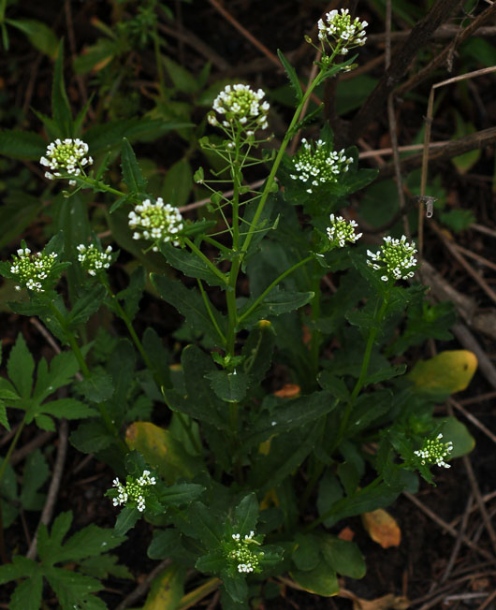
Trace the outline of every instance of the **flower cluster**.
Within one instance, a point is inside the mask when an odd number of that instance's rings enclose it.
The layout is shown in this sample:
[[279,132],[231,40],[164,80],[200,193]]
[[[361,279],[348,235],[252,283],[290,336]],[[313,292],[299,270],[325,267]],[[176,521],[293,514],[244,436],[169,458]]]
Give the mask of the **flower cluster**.
[[108,246],[103,252],[93,244],[86,246],[83,244],[77,245],[78,256],[78,260],[82,265],[83,267],[90,275],[95,276],[104,269],[108,269],[112,261],[112,247]]
[[[265,130],[268,126],[267,116],[270,107],[268,101],[262,101],[265,96],[264,90],[253,91],[248,85],[238,84],[233,85],[228,85],[218,95],[213,104],[213,110],[208,116],[209,123],[214,126],[220,126],[235,132],[239,129],[245,132],[248,136],[252,136],[257,129]],[[217,117],[215,113],[219,114],[220,121]]]
[[302,147],[298,153],[293,159],[294,168],[297,172],[289,176],[294,180],[298,180],[307,184],[307,193],[312,193],[314,188],[326,183],[336,182],[339,175],[348,171],[350,165],[353,161],[353,158],[347,157],[344,150],[338,152],[329,150],[329,146],[321,140],[316,141],[314,145],[302,138]]
[[442,442],[443,434],[439,433],[435,439],[428,439],[423,443],[422,448],[414,452],[415,455],[420,458],[421,465],[430,465],[435,464],[440,467],[450,468],[450,465],[446,463],[445,458],[449,457],[453,449],[453,444],[451,441],[447,442]]
[[126,485],[123,485],[117,477],[113,482],[113,486],[117,489],[117,496],[113,498],[113,506],[126,505],[130,501],[135,502],[137,506],[138,511],[143,512],[146,507],[146,503],[145,499],[148,492],[148,487],[156,485],[156,481],[155,477],[150,476],[150,471],[144,469],[142,476],[135,480],[130,477],[127,477]]
[[355,230],[359,225],[353,220],[347,222],[343,217],[339,216],[336,217],[331,213],[330,218],[331,225],[326,230],[332,248],[338,247],[341,248],[345,247],[346,243],[355,243],[362,235],[362,233],[356,233]]
[[238,533],[232,534],[232,539],[234,542],[234,548],[231,548],[228,552],[228,557],[236,562],[236,570],[240,573],[245,573],[260,572],[260,561],[264,555],[263,551],[256,549],[253,550],[249,547],[253,545],[259,546],[260,543],[254,539],[254,532],[252,531],[243,537]]
[[403,235],[400,239],[385,237],[383,247],[377,252],[366,251],[371,260],[367,260],[367,264],[375,270],[382,272],[381,280],[386,281],[412,278],[414,274],[413,268],[418,264],[415,255],[417,251],[413,244],[408,243],[406,236]]
[[10,268],[11,273],[19,283],[15,288],[20,291],[21,287],[25,287],[35,292],[45,292],[50,276],[57,261],[57,254],[53,253],[47,254],[43,252],[32,254],[29,248],[25,247],[17,250],[17,255],[13,255],[13,263]]
[[[51,180],[58,178],[63,178],[65,174],[76,176],[81,175],[84,167],[93,163],[92,157],[88,155],[88,145],[79,139],[72,139],[68,138],[63,140],[58,139],[48,145],[46,155],[40,159],[40,163],[51,170],[45,173],[45,177]],[[77,183],[73,180],[69,180],[69,184],[74,185]]]
[[365,29],[368,24],[366,21],[360,21],[357,17],[352,21],[350,14],[348,9],[341,9],[341,13],[337,10],[333,10],[326,14],[324,19],[318,20],[318,37],[321,42],[324,50],[324,44],[328,44],[332,51],[343,55],[348,53],[351,48],[365,45],[366,39]]
[[153,241],[152,250],[158,252],[160,244],[170,242],[175,246],[179,246],[181,242],[179,238],[179,234],[183,229],[183,219],[178,209],[169,204],[164,204],[162,198],[158,198],[155,202],[147,199],[135,207],[134,211],[130,212],[128,217],[129,227],[134,231],[133,235],[133,239],[144,239]]

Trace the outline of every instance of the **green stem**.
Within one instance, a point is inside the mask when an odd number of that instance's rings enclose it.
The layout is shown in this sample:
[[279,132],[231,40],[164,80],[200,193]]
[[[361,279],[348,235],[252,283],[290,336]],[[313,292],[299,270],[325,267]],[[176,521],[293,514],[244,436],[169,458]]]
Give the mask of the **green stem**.
[[208,296],[206,293],[200,280],[198,279],[198,283],[200,291],[206,310],[213,325],[223,344],[226,345],[227,343],[226,337],[220,328],[213,314]]
[[188,237],[184,237],[184,242],[191,250],[194,254],[198,256],[217,277],[221,280],[224,285],[228,285],[229,281],[225,274],[220,271],[209,259]]
[[321,81],[323,72],[322,69],[311,83],[303,95],[296,109],[293,117],[280,146],[260,198],[260,200],[251,223],[251,229],[248,233],[243,243],[241,250],[243,254],[247,252],[252,240],[269,195],[272,191],[275,178],[280,165],[290,142],[294,135],[295,130],[307,101],[313,92],[315,88]]
[[278,276],[257,298],[246,311],[241,314],[238,318],[238,324],[242,322],[246,318],[259,306],[272,290],[280,284],[285,278],[291,274],[297,269],[313,259],[313,255],[309,255],[304,259],[301,260],[296,264]]
[[365,350],[359,377],[355,385],[349,400],[346,406],[341,422],[338,440],[338,444],[342,439],[346,430],[354,404],[359,393],[364,386],[366,379],[370,362],[373,347],[388,305],[389,299],[389,293],[386,293],[380,307],[376,312],[374,316],[373,326],[371,327]]
[[77,360],[82,374],[86,378],[90,376],[90,372],[77,342],[72,332],[71,333],[67,327],[65,318],[51,301],[49,305],[50,310],[56,318],[63,330],[67,341]]

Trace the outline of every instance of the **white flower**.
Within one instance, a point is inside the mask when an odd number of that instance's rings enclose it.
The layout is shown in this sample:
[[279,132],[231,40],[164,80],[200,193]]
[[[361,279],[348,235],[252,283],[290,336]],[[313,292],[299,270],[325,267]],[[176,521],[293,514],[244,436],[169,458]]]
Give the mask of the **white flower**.
[[302,146],[297,154],[292,160],[294,169],[294,173],[290,174],[291,179],[303,182],[307,186],[306,191],[311,193],[317,188],[327,183],[335,183],[341,174],[347,172],[354,158],[346,156],[344,149],[338,152],[331,150],[329,145],[321,140],[316,141],[313,145],[304,138],[302,140]]
[[178,209],[169,204],[164,204],[162,198],[158,198],[155,202],[147,199],[135,207],[134,211],[130,212],[128,216],[129,227],[134,230],[133,239],[143,239],[153,241],[152,250],[158,251],[160,244],[170,242],[175,246],[181,245],[180,234],[184,227],[182,217]]
[[439,433],[435,439],[429,439],[424,442],[421,449],[414,451],[415,455],[420,458],[421,465],[430,465],[435,464],[440,467],[450,468],[450,465],[446,463],[445,458],[449,456],[453,449],[453,444],[451,441],[447,442],[440,442],[443,437],[442,433]]
[[328,44],[332,50],[343,54],[347,54],[351,48],[364,45],[366,41],[366,36],[365,29],[369,24],[365,21],[361,21],[357,17],[352,21],[350,14],[348,9],[341,9],[341,13],[337,10],[333,10],[326,14],[324,19],[318,20],[318,36],[325,52],[324,43]]
[[20,290],[25,287],[34,292],[45,292],[47,286],[50,280],[50,276],[57,261],[57,253],[52,253],[48,254],[41,252],[32,254],[30,249],[26,247],[17,250],[17,254],[12,256],[12,264],[10,268],[10,272],[19,283],[16,287],[16,290]]
[[[46,155],[40,159],[40,163],[51,170],[45,173],[45,177],[51,180],[58,178],[65,178],[63,174],[67,174],[75,176],[81,175],[84,171],[85,166],[93,164],[93,158],[88,155],[88,145],[80,139],[73,139],[67,138],[63,140],[58,139],[48,145]],[[72,185],[77,184],[73,179],[68,182]]]
[[381,278],[384,282],[391,280],[408,279],[413,277],[414,273],[413,269],[417,266],[417,260],[414,255],[417,251],[414,245],[407,242],[407,238],[404,234],[399,240],[388,236],[383,239],[384,243],[382,247],[378,252],[374,253],[369,250],[366,252],[370,259],[366,262],[371,268],[382,273]]
[[77,246],[78,253],[78,260],[86,271],[92,276],[96,276],[98,272],[108,268],[112,261],[112,247],[108,245],[104,252],[100,250],[93,243],[86,247],[83,243]]
[[359,225],[353,220],[347,221],[341,216],[336,217],[332,213],[330,216],[331,225],[326,230],[331,246],[341,248],[345,247],[346,243],[355,243],[362,235],[362,233],[355,233],[355,229]]
[[240,128],[248,135],[253,135],[255,129],[267,129],[268,125],[267,117],[270,106],[267,101],[262,101],[265,96],[264,90],[253,91],[248,85],[238,84],[233,85],[228,85],[218,95],[213,104],[213,110],[208,116],[209,123],[214,126],[221,126],[227,129]]
[[118,494],[113,499],[113,505],[115,506],[126,505],[130,500],[134,503],[139,512],[143,512],[146,508],[146,496],[148,492],[147,487],[157,484],[155,477],[150,476],[150,471],[144,469],[142,476],[135,480],[131,477],[127,477],[126,485],[123,485],[118,478],[114,479],[113,485],[117,490]]

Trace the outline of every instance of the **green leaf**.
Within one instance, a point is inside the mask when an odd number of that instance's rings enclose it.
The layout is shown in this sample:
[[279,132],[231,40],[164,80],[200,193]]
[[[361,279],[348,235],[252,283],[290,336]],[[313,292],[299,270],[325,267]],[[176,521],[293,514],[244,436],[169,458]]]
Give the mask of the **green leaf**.
[[[152,281],[160,295],[164,300],[175,307],[181,314],[185,316],[187,324],[194,330],[198,332],[207,334],[214,342],[217,346],[223,346],[223,341],[212,322],[201,297],[196,290],[189,290],[180,281],[172,279],[162,275],[152,274],[151,277]],[[211,312],[217,326],[222,333],[226,327],[225,318],[217,310],[211,302],[210,304]]]
[[55,520],[51,529],[51,534],[49,534],[46,525],[42,524],[39,529],[38,540],[38,552],[40,557],[48,566],[53,565],[57,561],[56,557],[62,546],[63,539],[68,532],[72,522],[72,513],[68,511],[60,514]]
[[10,425],[8,421],[6,409],[5,405],[1,399],[0,401],[0,425],[4,426],[9,432],[11,430]]
[[30,397],[33,383],[33,376],[35,365],[34,360],[29,351],[23,337],[20,333],[11,351],[7,366],[7,369],[9,377],[19,393],[20,397],[25,399]]
[[283,435],[292,430],[298,430],[332,412],[337,407],[337,402],[327,391],[317,391],[312,394],[292,399],[280,399],[276,397],[269,397],[266,402],[269,411],[262,414],[258,419],[257,423],[252,429],[247,441],[256,445],[274,435]]
[[317,537],[313,535],[297,533],[295,537],[295,541],[297,545],[291,556],[292,561],[298,570],[303,571],[308,571],[315,570],[318,566],[321,560],[320,545]]
[[78,419],[82,419],[90,417],[94,417],[98,415],[98,411],[82,402],[76,399],[70,398],[55,400],[42,405],[39,410],[45,414],[51,415],[57,418],[65,418],[69,420]]
[[8,606],[10,610],[39,610],[42,606],[42,599],[43,579],[41,575],[37,574],[29,577],[29,579],[18,585],[11,598],[9,606]]
[[185,533],[200,541],[210,550],[215,551],[219,549],[224,531],[224,526],[225,516],[222,516],[210,508],[199,502],[195,502],[188,509],[186,513],[187,523],[182,524],[178,523],[178,527],[186,530]]
[[112,397],[114,390],[112,377],[106,372],[102,370],[96,370],[91,372],[90,376],[83,379],[77,386],[77,388],[89,401],[99,403],[106,401]]
[[314,594],[326,597],[334,596],[338,593],[340,589],[336,574],[323,559],[314,569],[306,571],[297,570],[293,570],[289,573],[296,583],[305,590]]
[[146,188],[146,182],[139,166],[134,152],[127,138],[123,138],[122,142],[121,157],[123,176],[123,180],[131,194],[140,194],[145,192]]
[[54,73],[52,89],[52,117],[58,129],[61,138],[67,138],[74,137],[73,128],[73,120],[70,101],[69,102],[65,86],[63,73],[64,61],[64,53],[63,40],[59,45],[57,57],[54,67]]
[[75,328],[82,324],[86,323],[91,316],[99,309],[105,297],[106,293],[105,288],[99,284],[94,284],[89,290],[85,290],[80,293],[74,305],[67,318],[67,323],[71,328]]
[[205,378],[211,382],[211,386],[217,397],[225,402],[232,403],[240,402],[245,398],[248,385],[248,376],[242,372],[237,373],[236,371],[230,372],[217,370],[206,374]]
[[0,584],[3,584],[7,582],[25,577],[26,578],[35,578],[40,570],[39,564],[32,560],[20,555],[13,555],[12,559],[12,563],[8,563],[0,566]]
[[272,358],[275,341],[275,334],[271,323],[266,320],[261,320],[251,332],[243,347],[243,354],[245,358],[243,365],[244,372],[249,375],[249,385],[258,389],[263,380],[272,363]]
[[254,299],[250,299],[240,313],[243,327],[249,326],[263,319],[269,318],[293,311],[298,309],[309,303],[314,296],[314,292],[298,292],[291,290],[285,290],[278,287],[271,291],[259,306],[246,317],[243,313],[248,311]]
[[[139,310],[139,304],[142,298],[146,280],[146,274],[145,270],[142,266],[138,266],[131,274],[129,278],[129,285],[123,290],[119,292],[116,296],[117,299],[124,302],[124,310],[129,319],[132,321]],[[119,311],[112,306],[112,299],[109,303],[109,307],[116,313]]]
[[85,140],[89,147],[91,154],[97,154],[111,147],[116,147],[121,146],[124,137],[130,140],[151,139],[156,139],[162,136],[169,131],[190,125],[183,122],[174,121],[152,120],[143,117],[140,118],[112,121],[94,126],[85,133]]
[[93,453],[97,453],[107,448],[113,443],[115,439],[100,420],[85,422],[79,425],[78,429],[72,433],[70,439],[73,446],[80,451],[88,454]]
[[69,570],[52,567],[46,569],[44,574],[55,593],[63,610],[73,610],[75,607],[84,606],[85,609],[100,610],[106,609],[106,605],[100,600],[90,594],[100,590],[104,587],[98,580]]
[[439,432],[443,434],[443,442],[451,441],[453,444],[453,449],[449,456],[449,459],[460,457],[469,453],[475,448],[475,440],[469,432],[467,428],[464,424],[453,417],[449,417],[444,420],[440,427]]
[[57,554],[54,563],[58,563],[68,561],[78,561],[87,557],[93,557],[103,554],[120,545],[126,538],[123,536],[116,536],[112,529],[106,529],[92,524],[79,531],[68,539]]
[[61,352],[54,357],[50,362],[49,370],[45,359],[41,360],[38,366],[36,384],[32,397],[41,402],[43,400],[58,389],[72,382],[76,373],[79,369],[78,361],[72,352]]
[[324,557],[332,569],[340,575],[356,579],[364,578],[366,567],[363,556],[357,546],[352,542],[340,539],[333,536],[323,536],[321,539],[321,549]]
[[124,507],[119,514],[116,520],[114,531],[117,536],[123,536],[136,524],[142,514],[138,511],[137,507]]
[[9,19],[5,21],[11,26],[21,31],[26,35],[33,46],[41,52],[53,59],[55,59],[58,53],[59,41],[52,29],[42,22],[37,20],[23,19]]
[[249,533],[255,530],[259,515],[259,505],[255,493],[251,493],[243,498],[234,510],[234,527],[236,528],[236,532],[241,534],[242,536],[251,534]]
[[190,163],[187,159],[181,159],[172,165],[168,170],[162,188],[162,196],[165,201],[172,203],[176,208],[184,205],[188,202],[193,185],[193,174]]
[[205,376],[217,370],[210,357],[197,347],[189,344],[183,351],[182,356],[182,365],[186,392],[176,390],[164,391],[164,397],[171,408],[186,414],[195,419],[209,423],[222,430],[228,426],[226,414],[228,408],[226,404],[217,398]]
[[159,495],[160,501],[165,505],[186,505],[197,499],[206,490],[202,485],[190,483],[178,483],[176,484],[170,485],[163,490]]
[[0,154],[15,159],[39,161],[41,157],[45,154],[47,146],[45,140],[39,134],[30,132],[24,132],[13,130],[4,130],[0,132]]
[[174,61],[169,57],[163,54],[162,59],[175,88],[182,93],[191,94],[198,92],[201,85],[200,84],[196,76]]
[[186,276],[205,280],[211,286],[226,286],[226,282],[223,282],[212,270],[206,263],[195,254],[186,250],[180,249],[169,244],[163,244],[160,249],[169,264],[175,268],[183,272]]
[[38,449],[28,455],[24,469],[22,484],[22,490],[20,496],[20,502],[25,510],[41,510],[43,506],[43,502],[45,498],[45,494],[38,493],[38,491],[48,479],[50,475],[50,470],[44,456],[39,449]]
[[296,100],[298,104],[302,98],[303,94],[301,86],[296,72],[292,66],[279,49],[278,48],[277,53],[279,58],[284,68],[296,95]]

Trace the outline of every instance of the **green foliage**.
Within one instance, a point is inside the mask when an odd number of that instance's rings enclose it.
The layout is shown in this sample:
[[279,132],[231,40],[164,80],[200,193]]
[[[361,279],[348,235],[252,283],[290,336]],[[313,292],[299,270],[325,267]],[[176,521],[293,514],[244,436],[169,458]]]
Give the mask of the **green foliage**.
[[[103,555],[120,544],[125,539],[116,535],[110,530],[91,525],[79,531],[64,542],[72,522],[72,513],[62,513],[55,519],[50,534],[43,524],[38,531],[38,548],[39,562],[19,556],[15,556],[12,563],[0,566],[0,584],[23,579],[17,586],[11,598],[10,607],[37,610],[41,607],[43,582],[46,580],[55,593],[63,610],[71,610],[79,605],[96,610],[105,609],[105,604],[93,594],[102,589],[100,581],[87,573],[86,568],[104,577],[109,574],[115,573],[121,576],[130,576],[115,564],[115,558]],[[72,563],[80,564],[79,572],[69,568]],[[89,563],[84,562],[89,559]]]
[[[304,90],[294,68],[280,51],[279,57],[293,90],[294,114],[276,149],[267,154],[269,109],[264,93],[237,83],[207,87],[209,65],[197,76],[164,54],[156,11],[168,11],[157,1],[115,3],[114,27],[95,21],[102,36],[74,61],[78,74],[93,71],[98,93],[75,116],[64,79],[63,45],[57,47],[51,95],[51,116],[36,113],[51,143],[49,152],[36,132],[1,131],[0,153],[18,160],[50,157],[48,176],[62,182],[62,192],[42,197],[52,221],[44,230],[51,237],[39,257],[23,243],[12,261],[0,262],[0,274],[20,287],[11,309],[20,315],[37,316],[63,347],[51,360],[35,360],[21,334],[7,356],[5,377],[0,380],[0,424],[19,426],[8,453],[9,458],[26,424],[54,432],[60,419],[76,420],[69,439],[77,452],[90,453],[112,467],[117,475],[106,495],[117,511],[112,532],[91,525],[68,537],[73,515],[60,513],[49,530],[41,525],[38,535],[38,561],[17,555],[0,569],[0,584],[16,581],[10,608],[40,608],[47,582],[62,608],[105,608],[98,594],[107,575],[129,576],[108,551],[122,542],[126,533],[144,518],[154,530],[148,554],[151,559],[171,558],[172,564],[155,581],[145,608],[162,602],[176,608],[218,588],[223,609],[246,610],[267,581],[288,573],[300,588],[325,597],[338,593],[340,577],[363,578],[366,563],[356,544],[339,539],[328,531],[344,520],[391,504],[402,491],[415,492],[421,476],[431,483],[433,467],[473,449],[473,438],[455,418],[434,418],[435,401],[463,388],[446,382],[450,366],[443,359],[407,370],[408,349],[432,338],[446,341],[454,318],[451,306],[428,304],[424,288],[414,282],[415,248],[405,237],[386,237],[380,246],[360,245],[359,224],[336,216],[359,190],[368,189],[357,217],[376,227],[394,220],[397,208],[391,182],[374,183],[377,171],[360,167],[357,148],[336,151],[333,130],[325,123],[315,144],[303,140],[295,157],[287,154],[291,141],[317,119],[320,108],[301,118],[306,105],[325,80],[353,69],[356,56],[340,63],[342,45],[361,46],[361,39],[324,37],[316,74]],[[20,478],[6,458],[0,465],[3,521],[8,528],[22,510],[40,510],[50,472],[45,454],[37,450],[27,459]],[[146,114],[132,95],[125,101],[129,80],[127,58],[147,48],[158,74],[157,92],[148,97]],[[163,179],[156,164],[136,156],[134,142],[155,140],[174,129],[185,148],[176,152]],[[362,76],[338,98],[343,113],[360,105],[375,81]],[[54,51],[47,29],[4,22],[25,32],[36,47]],[[10,238],[18,236],[41,209],[33,195],[23,208],[28,221],[13,216]],[[82,138],[90,150],[71,164],[63,155],[60,140]],[[175,343],[140,314],[142,305],[151,301],[173,334]],[[207,119],[215,136],[190,123],[196,105],[210,105],[218,93]],[[189,202],[191,193],[211,196],[209,205],[186,217],[177,209]],[[447,227],[463,229],[470,219],[454,210],[441,216]],[[394,13],[415,23],[416,7],[401,1]],[[475,357],[464,355],[464,388],[475,371]],[[187,572],[197,571],[197,589],[184,596]],[[111,251],[111,241],[123,249],[116,276],[107,269],[120,255]],[[200,148],[210,167],[193,170],[194,155]],[[266,177],[259,190],[249,186],[253,170]],[[476,159],[457,159],[458,171],[466,171]],[[39,268],[45,256],[55,261],[49,272]],[[327,290],[325,281],[331,273],[336,290]],[[95,258],[90,268],[83,259],[90,250]],[[457,117],[460,133],[471,127]],[[412,192],[419,177],[411,175]]]

